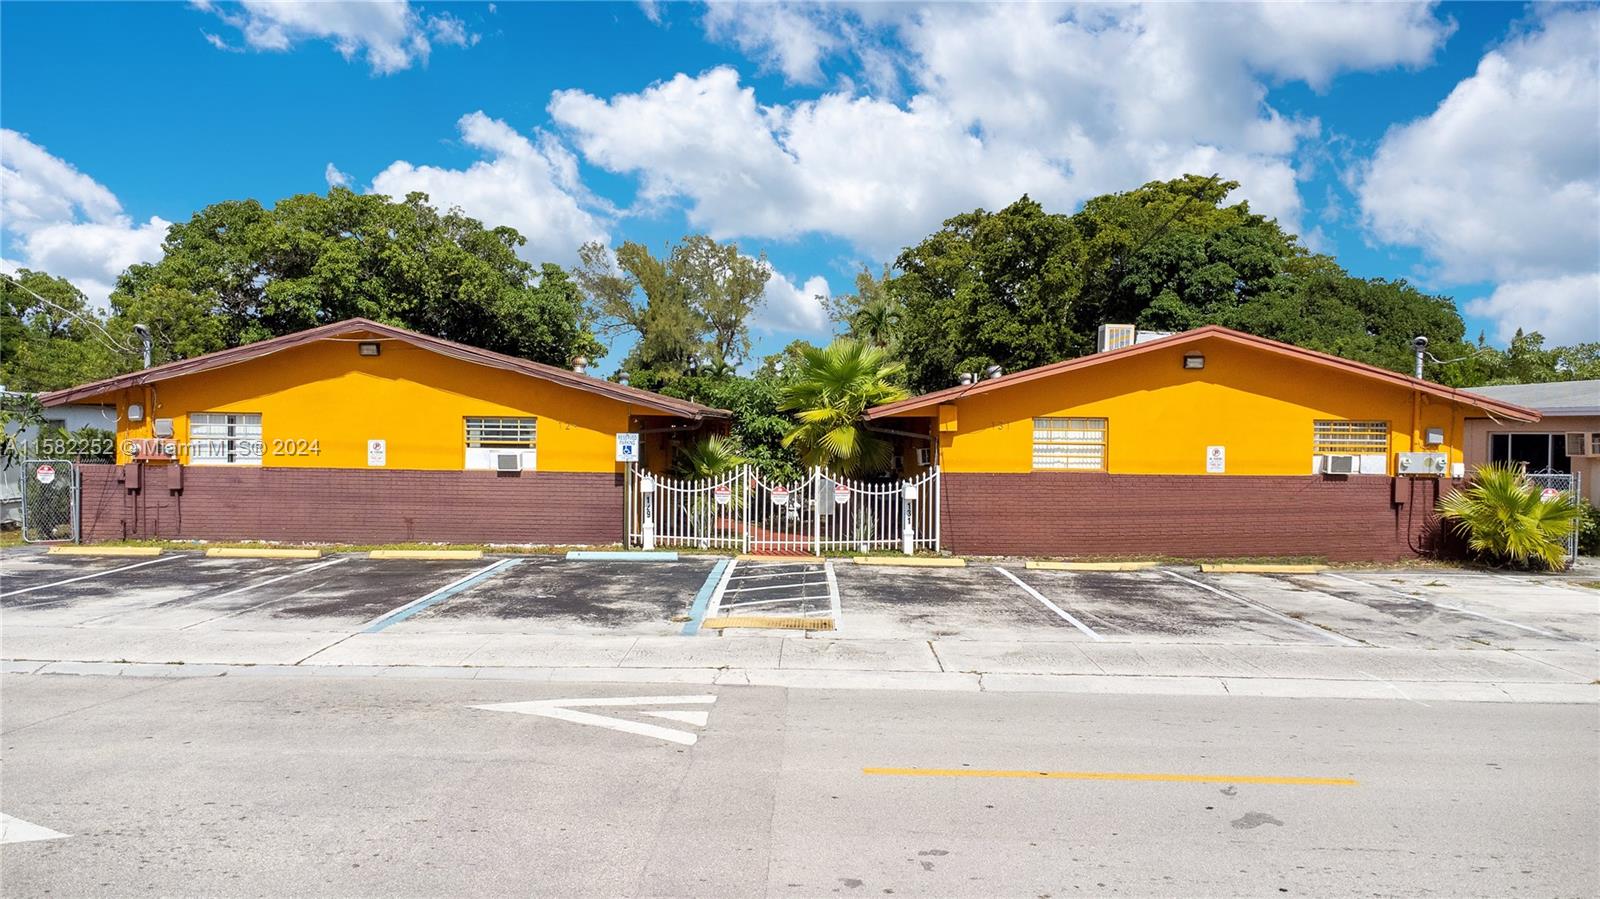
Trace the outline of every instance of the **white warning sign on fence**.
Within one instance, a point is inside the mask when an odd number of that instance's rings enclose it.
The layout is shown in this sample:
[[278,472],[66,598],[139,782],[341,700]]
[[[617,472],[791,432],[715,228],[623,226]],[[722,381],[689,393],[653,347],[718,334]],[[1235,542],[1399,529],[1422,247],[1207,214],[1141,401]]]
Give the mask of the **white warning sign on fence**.
[[731,501],[731,488],[727,485],[722,485],[717,487],[713,491],[713,496],[714,500],[717,505],[728,505]]
[[836,504],[841,505],[847,504],[850,499],[850,489],[847,485],[841,484],[836,484],[833,491],[833,497]]
[[52,483],[57,475],[55,469],[52,465],[44,464],[38,467],[35,472],[35,477],[38,482],[43,485],[48,485]]
[[774,488],[771,492],[771,499],[774,505],[781,507],[786,506],[789,500],[789,490],[786,488]]

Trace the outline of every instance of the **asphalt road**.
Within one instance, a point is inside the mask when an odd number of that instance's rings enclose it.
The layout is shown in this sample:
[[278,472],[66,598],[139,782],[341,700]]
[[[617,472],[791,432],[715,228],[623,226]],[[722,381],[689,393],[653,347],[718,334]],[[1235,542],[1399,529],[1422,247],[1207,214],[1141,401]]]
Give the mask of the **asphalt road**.
[[[25,675],[0,678],[0,812],[68,836],[0,846],[0,872],[6,896],[436,896],[481,895],[611,896],[1576,895],[1600,892],[1600,722],[1595,707],[1186,697],[923,693],[287,677],[140,679]],[[648,707],[587,709],[628,723],[620,730],[473,705],[606,697],[715,696]]]

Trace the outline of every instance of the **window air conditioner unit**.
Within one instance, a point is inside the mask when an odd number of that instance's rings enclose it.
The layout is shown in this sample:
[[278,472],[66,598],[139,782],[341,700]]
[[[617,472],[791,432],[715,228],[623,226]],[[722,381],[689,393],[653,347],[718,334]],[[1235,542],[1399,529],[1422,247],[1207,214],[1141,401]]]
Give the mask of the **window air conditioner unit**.
[[1353,454],[1330,454],[1323,457],[1322,473],[1333,475],[1351,475],[1359,472],[1359,458]]
[[517,452],[501,452],[494,454],[495,470],[499,472],[520,472],[522,468],[521,454]]
[[1570,457],[1580,457],[1589,455],[1589,434],[1580,432],[1574,432],[1565,434],[1566,446],[1566,454]]
[[931,466],[931,449],[927,447],[920,447],[916,449],[916,461],[919,466],[926,467]]

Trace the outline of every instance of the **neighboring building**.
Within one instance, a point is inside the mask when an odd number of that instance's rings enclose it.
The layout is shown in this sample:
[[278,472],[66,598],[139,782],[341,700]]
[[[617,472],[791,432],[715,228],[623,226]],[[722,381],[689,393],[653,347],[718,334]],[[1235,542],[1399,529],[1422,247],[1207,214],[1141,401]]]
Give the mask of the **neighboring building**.
[[1530,472],[1553,471],[1580,475],[1580,490],[1591,502],[1600,503],[1600,379],[1472,388],[1471,392],[1500,402],[1513,403],[1539,412],[1542,418],[1536,422],[1522,422],[1495,416],[1468,418],[1465,449],[1469,468],[1489,462],[1516,462],[1524,464]]
[[371,541],[606,543],[620,541],[623,528],[623,464],[616,461],[616,433],[643,432],[645,465],[665,467],[673,440],[707,428],[721,430],[730,413],[560,368],[510,357],[362,319],[353,319],[40,396],[47,409],[84,401],[112,404],[116,410],[117,466],[85,466],[82,520],[85,539],[156,537]]
[[[897,435],[908,470],[924,458],[942,468],[942,544],[953,552],[1074,556],[1156,554],[1190,557],[1313,556],[1344,560],[1392,560],[1428,550],[1437,534],[1433,508],[1442,489],[1464,473],[1463,436],[1468,417],[1490,414],[1503,421],[1536,422],[1538,413],[1508,402],[1452,389],[1387,370],[1210,325],[1188,332],[943,390],[868,410],[869,425]],[[1401,472],[1406,461],[1420,478]]]
[[[59,405],[46,410],[43,423],[44,428],[59,429],[70,435],[85,428],[92,428],[108,432],[115,432],[117,417],[115,407],[95,405]],[[11,527],[19,524],[21,517],[21,487],[22,465],[0,468],[0,525]],[[29,457],[73,458],[80,454],[98,452],[101,447],[79,446],[71,440],[67,446],[59,449],[40,445],[41,427],[19,428],[14,434],[19,445],[30,447]]]

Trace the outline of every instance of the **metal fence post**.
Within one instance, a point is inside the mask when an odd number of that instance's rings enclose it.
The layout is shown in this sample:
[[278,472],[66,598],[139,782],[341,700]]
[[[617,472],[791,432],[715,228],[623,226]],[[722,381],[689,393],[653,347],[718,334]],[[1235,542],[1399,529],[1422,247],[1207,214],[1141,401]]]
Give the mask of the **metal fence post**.
[[815,466],[812,471],[810,490],[813,509],[813,552],[818,556],[822,555],[822,510],[821,501],[823,469],[819,466]]
[[639,490],[642,502],[642,511],[643,519],[641,529],[642,548],[646,551],[654,551],[655,545],[654,494],[655,484],[653,476],[646,471],[639,480]]
[[914,555],[915,531],[913,515],[919,487],[911,480],[904,480],[901,490],[902,528],[902,550],[904,555]]

